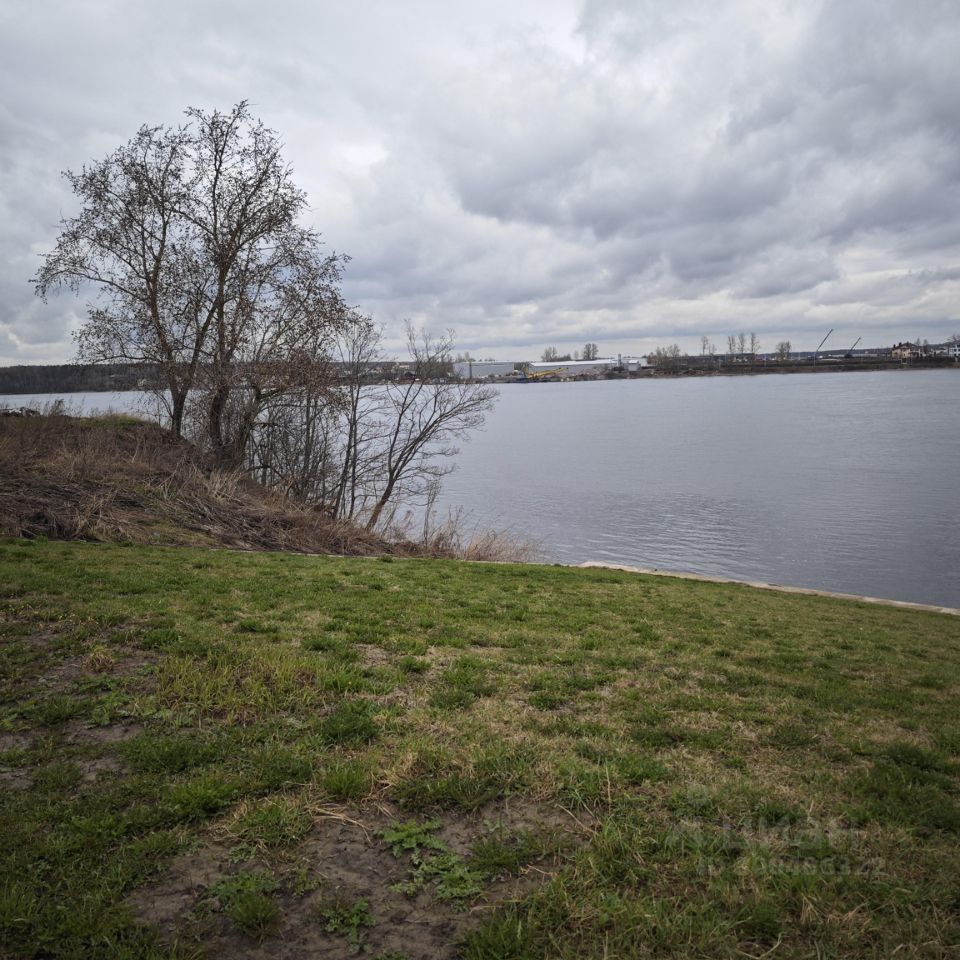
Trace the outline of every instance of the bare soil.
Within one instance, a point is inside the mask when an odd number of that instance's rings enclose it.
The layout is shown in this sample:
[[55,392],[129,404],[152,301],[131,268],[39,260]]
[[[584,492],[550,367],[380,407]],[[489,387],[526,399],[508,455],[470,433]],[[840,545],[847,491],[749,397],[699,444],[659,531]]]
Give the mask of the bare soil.
[[[479,897],[469,901],[441,901],[428,886],[412,896],[395,888],[409,878],[411,867],[407,857],[395,857],[379,832],[410,817],[397,808],[380,804],[319,811],[312,830],[296,848],[232,863],[230,848],[213,840],[175,859],[161,880],[138,890],[129,902],[140,921],[157,924],[167,942],[202,939],[209,957],[282,958],[324,957],[333,960],[357,956],[357,948],[342,935],[327,930],[321,913],[332,902],[367,902],[373,925],[362,928],[364,956],[400,955],[409,960],[455,957],[457,941],[492,907],[523,895],[545,882],[557,865],[551,856],[527,866],[519,875],[496,878]],[[583,832],[581,823],[563,811],[518,800],[492,803],[471,815],[447,814],[437,835],[453,851],[465,857],[474,843],[495,825],[509,833],[532,831],[547,836],[562,834],[567,843]],[[224,915],[205,909],[209,889],[222,879],[241,872],[268,872],[283,879],[275,897],[282,919],[279,930],[261,943],[238,930]],[[308,875],[316,889],[297,893],[295,877]]]

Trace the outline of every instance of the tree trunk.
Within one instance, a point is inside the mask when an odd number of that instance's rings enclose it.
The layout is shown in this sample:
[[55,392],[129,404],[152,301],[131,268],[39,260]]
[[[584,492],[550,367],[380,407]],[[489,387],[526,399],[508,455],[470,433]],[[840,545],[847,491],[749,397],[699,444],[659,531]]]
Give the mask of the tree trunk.
[[182,391],[172,392],[171,407],[171,429],[176,439],[182,439],[183,433],[183,422],[185,410],[186,394]]
[[222,387],[215,390],[212,394],[209,402],[208,417],[208,436],[213,456],[219,465],[224,466],[228,456],[223,434],[223,419],[229,391]]

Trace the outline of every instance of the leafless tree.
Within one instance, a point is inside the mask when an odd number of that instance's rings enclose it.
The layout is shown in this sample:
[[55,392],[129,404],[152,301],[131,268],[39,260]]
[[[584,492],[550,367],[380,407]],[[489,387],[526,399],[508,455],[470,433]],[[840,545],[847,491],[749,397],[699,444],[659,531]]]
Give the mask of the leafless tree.
[[376,441],[383,425],[370,415],[376,406],[376,388],[370,386],[375,376],[383,373],[383,364],[378,363],[379,333],[369,319],[355,313],[334,339],[330,352],[330,360],[312,381],[268,400],[254,423],[248,441],[249,470],[264,483],[280,487],[294,497],[313,504],[334,518],[352,518],[358,506],[357,495],[370,486],[366,472],[366,447]]
[[792,350],[792,346],[789,340],[778,342],[776,350],[777,359],[781,361],[789,360]]
[[337,345],[342,377],[340,391],[342,406],[337,412],[340,419],[340,446],[336,462],[335,485],[327,502],[328,511],[333,517],[352,519],[365,505],[383,471],[379,461],[385,429],[383,397],[390,389],[389,385],[372,388],[368,385],[380,355],[380,332],[368,318],[351,328]]
[[591,361],[596,360],[599,356],[599,349],[596,343],[590,342],[586,343],[582,352],[582,359]]
[[199,309],[197,287],[202,285],[200,265],[193,256],[199,240],[191,224],[180,215],[191,190],[190,135],[184,128],[169,130],[144,125],[133,139],[100,162],[63,174],[83,206],[79,216],[62,220],[60,237],[34,279],[35,291],[45,299],[53,291],[64,287],[76,293],[87,283],[96,288],[98,296],[88,307],[88,320],[77,336],[80,359],[88,362],[109,361],[145,362],[156,365],[169,396],[169,411],[174,432],[181,435],[186,402],[205,345],[210,318]]
[[411,377],[404,383],[387,384],[380,405],[387,427],[378,455],[379,467],[375,494],[367,518],[367,528],[375,529],[388,503],[399,497],[407,499],[423,497],[454,467],[450,458],[458,452],[454,442],[465,438],[470,431],[480,427],[498,395],[494,389],[483,385],[446,381],[453,349],[453,333],[435,339],[423,332],[419,333],[408,323],[407,346],[412,363]]
[[360,521],[371,529],[383,523],[398,503],[428,504],[435,496],[442,478],[454,468],[455,444],[483,422],[497,395],[493,387],[451,380],[453,336],[434,338],[407,327],[407,346],[411,362],[397,380],[384,380],[380,332],[368,318],[354,316],[337,338],[332,350],[331,383],[314,393],[303,391],[294,401],[290,393],[270,404],[254,426],[251,448],[257,457],[250,467],[262,478],[317,506],[333,518]]
[[209,444],[219,461],[239,466],[254,423],[267,403],[293,389],[316,384],[317,370],[334,331],[348,320],[339,292],[343,258],[323,253],[318,234],[297,223],[306,206],[305,194],[293,183],[290,168],[283,162],[277,135],[251,116],[244,102],[228,113],[191,111],[197,183],[185,215],[199,233],[210,266],[205,307],[213,315],[202,390]]
[[737,354],[742,357],[746,351],[746,335],[742,331],[737,337],[736,343],[737,347]]
[[655,366],[660,367],[676,366],[683,354],[678,344],[673,344],[666,347],[657,347],[653,354],[648,355],[648,362]]
[[749,350],[751,357],[755,358],[760,349],[760,341],[755,333],[750,333],[750,343]]
[[56,247],[46,258],[34,282],[41,296],[63,285],[75,291],[88,283],[97,290],[86,323],[78,333],[79,353],[86,360],[150,361],[160,371],[174,433],[182,435],[188,406],[197,414],[205,441],[222,464],[237,466],[243,461],[253,427],[266,406],[288,391],[313,390],[330,335],[350,320],[338,292],[344,257],[323,253],[317,233],[298,224],[307,202],[282,158],[278,136],[252,117],[247,103],[240,103],[227,113],[187,110],[187,122],[178,128],[143,127],[131,141],[100,162],[66,177],[84,206],[79,216],[64,221]]
[[735,335],[729,335],[727,338],[727,352],[730,357],[733,357],[736,353],[737,344],[737,340]]

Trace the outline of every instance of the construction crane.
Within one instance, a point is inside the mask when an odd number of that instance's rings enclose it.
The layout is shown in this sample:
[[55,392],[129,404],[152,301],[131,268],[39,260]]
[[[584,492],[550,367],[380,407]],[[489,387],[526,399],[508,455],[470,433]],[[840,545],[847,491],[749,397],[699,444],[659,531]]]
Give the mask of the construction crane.
[[858,337],[857,339],[845,355],[846,358],[853,358],[853,352],[859,342],[861,341],[862,337]]
[[833,327],[830,330],[820,343],[817,349],[814,353],[813,361],[815,366],[817,360],[818,354],[823,345],[829,337],[833,332]]

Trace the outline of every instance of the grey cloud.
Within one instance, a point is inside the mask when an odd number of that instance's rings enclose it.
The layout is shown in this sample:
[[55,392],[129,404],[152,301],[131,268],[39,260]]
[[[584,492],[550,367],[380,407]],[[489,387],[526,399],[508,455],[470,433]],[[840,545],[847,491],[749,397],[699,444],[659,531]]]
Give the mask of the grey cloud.
[[960,282],[960,123],[954,99],[960,83],[960,9],[936,0],[829,0],[811,4],[786,0],[542,0],[521,6],[502,0],[455,10],[435,0],[341,5],[170,2],[160,18],[151,9],[109,0],[91,7],[62,0],[0,12],[0,84],[14,94],[0,110],[0,362],[67,360],[85,300],[34,301],[27,281],[72,203],[57,175],[125,141],[141,122],[177,123],[186,105],[225,106],[246,96],[286,141],[288,157],[312,202],[312,217],[330,247],[352,255],[345,286],[346,297],[396,332],[405,316],[436,329],[454,326],[463,345],[488,353],[597,340],[607,350],[637,351],[670,337],[696,350],[700,332],[719,337],[732,326],[800,340],[826,324],[892,337],[953,333]]
[[765,298],[805,292],[826,282],[839,279],[840,273],[837,263],[829,254],[810,250],[787,250],[773,250],[757,258],[745,272],[744,282],[736,289],[737,295],[748,298]]

